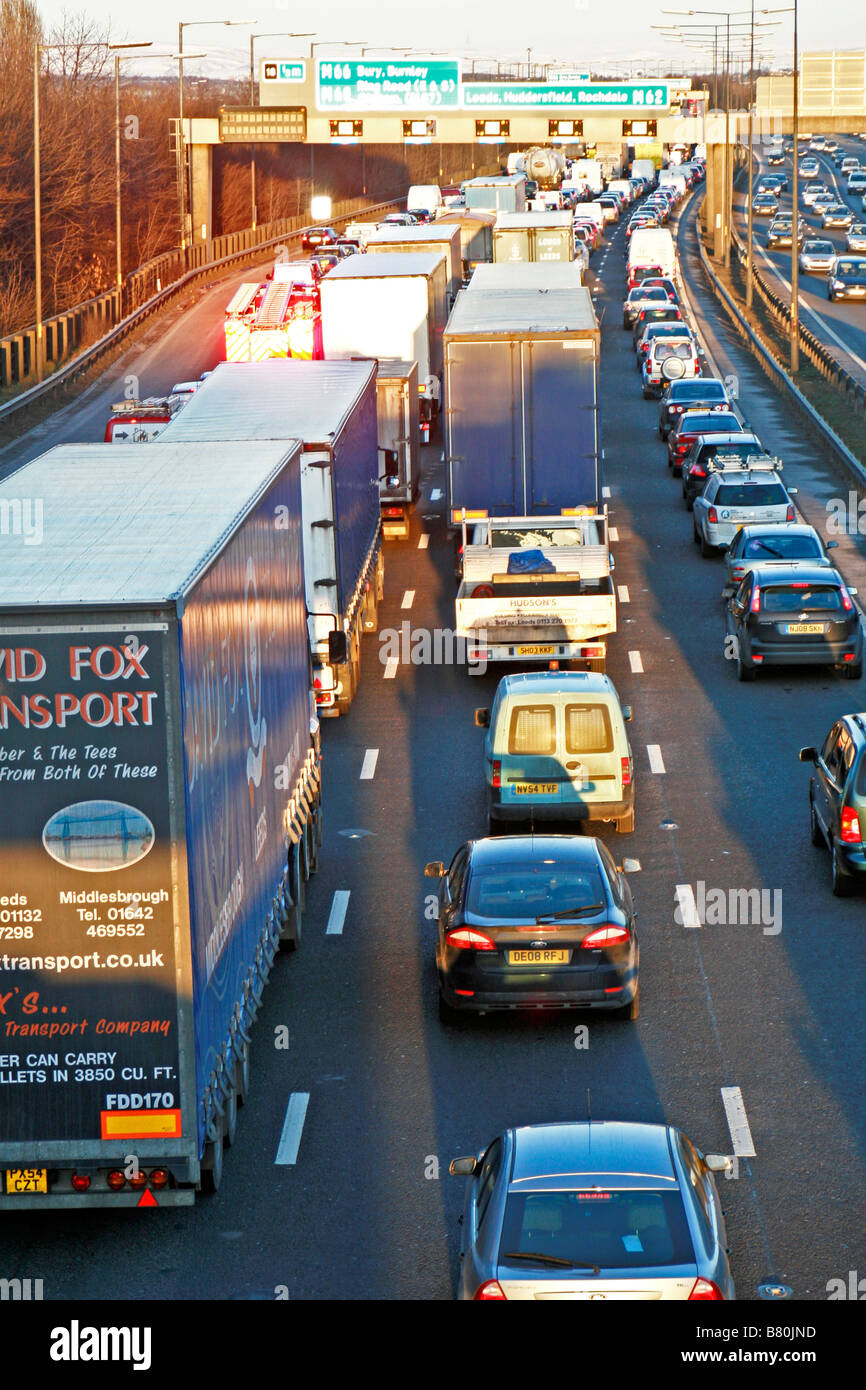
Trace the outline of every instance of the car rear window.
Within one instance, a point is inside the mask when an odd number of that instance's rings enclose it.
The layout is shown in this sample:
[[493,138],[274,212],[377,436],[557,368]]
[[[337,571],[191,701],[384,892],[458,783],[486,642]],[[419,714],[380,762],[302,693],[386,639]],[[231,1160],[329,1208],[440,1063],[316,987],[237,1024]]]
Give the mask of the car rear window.
[[673,390],[671,399],[680,400],[696,399],[701,400],[726,400],[725,388],[721,382],[715,382],[710,379],[704,378],[694,382],[678,384]]
[[821,554],[820,546],[816,539],[807,535],[786,535],[782,534],[778,536],[755,538],[747,541],[743,551],[743,559],[769,559],[794,560],[819,558]]
[[609,752],[613,747],[613,736],[608,707],[604,704],[577,703],[565,705],[565,740],[567,753],[579,754]]
[[741,427],[736,417],[725,412],[685,415],[680,417],[679,430],[684,434],[697,434],[715,432],[741,432]]
[[675,342],[671,343],[661,342],[653,349],[656,362],[672,357],[676,357],[686,360],[691,360],[693,353],[691,345],[686,342],[679,343]]
[[556,749],[555,707],[551,705],[520,705],[512,710],[509,730],[508,749],[509,754],[539,755],[554,754]]
[[766,612],[782,612],[815,610],[828,611],[839,611],[843,607],[839,588],[830,585],[812,586],[806,588],[787,585],[762,588],[761,607]]
[[760,507],[786,504],[788,499],[783,487],[778,483],[745,483],[741,484],[721,484],[714,500],[717,506],[726,508],[747,507]]
[[490,921],[510,922],[546,916],[554,913],[595,907],[599,913],[605,909],[607,900],[598,868],[593,865],[584,866],[518,860],[482,867],[472,865],[466,890],[465,911],[474,918],[484,918]]
[[762,455],[764,451],[761,445],[755,442],[741,444],[735,443],[726,443],[722,446],[715,444],[704,445],[699,452],[698,460],[703,462],[721,457],[744,460]]
[[[695,1258],[680,1191],[593,1189],[585,1191],[575,1190],[523,1193],[509,1192],[505,1208],[498,1263],[520,1267],[529,1273],[534,1267],[529,1260],[509,1261],[509,1255],[520,1252],[553,1256],[606,1269],[637,1269],[694,1263]],[[561,1274],[568,1278],[568,1270],[563,1267]]]

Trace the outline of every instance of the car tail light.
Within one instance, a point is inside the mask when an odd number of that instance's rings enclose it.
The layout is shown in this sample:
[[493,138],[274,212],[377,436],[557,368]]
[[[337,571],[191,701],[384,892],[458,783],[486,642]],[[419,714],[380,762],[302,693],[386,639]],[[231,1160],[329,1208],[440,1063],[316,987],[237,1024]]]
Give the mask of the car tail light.
[[399,506],[388,506],[382,508],[382,517],[386,519],[391,518],[398,518],[402,516],[402,508]]
[[473,1301],[505,1300],[506,1296],[497,1280],[489,1280],[478,1287],[473,1297]]
[[696,1281],[689,1295],[689,1301],[723,1301],[723,1296],[720,1290],[712,1281],[699,1277]]
[[581,947],[589,949],[624,944],[631,938],[628,927],[612,925],[604,925],[595,929],[582,940]]
[[853,808],[843,805],[841,813],[841,831],[840,838],[845,843],[862,843],[862,838],[858,814]]
[[484,951],[497,950],[495,944],[491,938],[484,933],[469,927],[461,927],[446,933],[446,945],[464,949]]
[[761,590],[759,585],[756,585],[753,592],[750,607],[750,611],[754,614],[758,614],[760,607],[760,600]]
[[113,1191],[118,1191],[125,1185],[126,1179],[122,1170],[111,1170],[107,1176],[107,1186]]
[[840,594],[845,611],[849,612],[853,611],[854,605],[846,587],[843,584],[840,588]]
[[740,565],[734,565],[732,568],[732,577],[737,578],[742,578],[745,572],[744,566]]
[[494,760],[492,770],[492,786],[495,788],[501,788],[501,760]]
[[628,757],[621,758],[622,783],[623,787],[631,785],[631,759]]
[[709,507],[707,519],[710,524],[718,524],[718,515],[715,507]]
[[787,508],[786,517],[786,521],[791,522],[795,522],[795,510],[793,505],[789,504]]
[[71,1180],[71,1184],[75,1192],[83,1192],[88,1190],[91,1184],[91,1180],[90,1176],[83,1174],[73,1173]]
[[707,475],[705,469],[699,465],[694,465],[690,471],[690,475],[694,477],[706,477]]
[[676,404],[669,407],[669,411],[671,411],[678,414],[683,412],[684,406],[680,404]]
[[675,445],[675,449],[676,453],[681,454],[687,453],[691,446],[691,441],[687,439],[683,442],[677,442]]
[[585,646],[581,648],[581,656],[586,659],[597,659],[605,656],[604,647],[600,646]]

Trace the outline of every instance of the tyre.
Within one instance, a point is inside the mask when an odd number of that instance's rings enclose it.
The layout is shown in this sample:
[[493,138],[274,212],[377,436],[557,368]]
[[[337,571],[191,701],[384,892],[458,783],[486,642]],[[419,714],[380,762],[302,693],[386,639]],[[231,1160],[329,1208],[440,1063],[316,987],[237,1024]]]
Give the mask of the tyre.
[[504,827],[502,822],[492,816],[488,816],[488,835],[495,836],[503,834]]
[[832,891],[835,896],[844,897],[850,894],[852,883],[850,876],[846,874],[842,866],[835,840],[831,848],[831,873]]
[[235,1142],[237,1126],[238,1102],[237,1090],[233,1085],[228,1099],[225,1104],[224,1127],[224,1134],[223,1138],[225,1147],[230,1148]]
[[222,1179],[224,1147],[223,1122],[217,1119],[218,1134],[215,1140],[207,1142],[202,1162],[201,1177],[201,1191],[206,1194],[212,1194],[218,1191]]
[[737,659],[737,676],[739,681],[744,682],[750,682],[755,680],[757,675],[757,670],[753,665],[744,663],[742,657],[741,653],[738,652]]
[[644,385],[642,388],[642,393],[643,399],[647,400],[652,399],[653,395],[652,391],[650,390]]
[[250,1083],[250,1044],[242,1043],[242,1055],[235,1065],[235,1088],[239,1106],[243,1106],[248,1098]]
[[441,991],[438,993],[438,1014],[440,1022],[447,1025],[455,1025],[462,1021],[462,1017],[461,1013],[453,1008],[445,1001]]
[[810,839],[812,844],[817,847],[823,847],[825,844],[823,833],[815,810],[813,802],[810,797],[809,807],[810,819]]
[[663,427],[659,424],[658,431],[659,437],[664,440],[666,437]]
[[713,558],[716,554],[716,548],[708,543],[702,531],[701,532],[699,542],[701,556],[706,559]]
[[618,1017],[625,1021],[635,1021],[639,1016],[639,983],[636,988],[633,1000],[627,1005],[618,1011]]
[[634,831],[635,817],[635,812],[633,807],[626,815],[616,820],[614,825],[618,833],[631,833]]
[[693,520],[693,540],[695,545],[699,545],[701,541],[701,538],[699,534],[696,520]]
[[842,667],[843,678],[850,680],[857,680],[861,678],[863,669],[862,660],[861,662],[848,664]]

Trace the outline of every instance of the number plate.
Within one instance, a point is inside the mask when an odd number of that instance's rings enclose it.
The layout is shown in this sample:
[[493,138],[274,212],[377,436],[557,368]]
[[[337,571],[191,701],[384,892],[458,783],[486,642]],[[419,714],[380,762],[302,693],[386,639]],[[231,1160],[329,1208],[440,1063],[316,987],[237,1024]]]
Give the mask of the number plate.
[[508,951],[509,964],[567,964],[570,959],[570,951],[563,949],[520,949]]
[[823,634],[826,626],[822,623],[789,623],[784,625],[784,629],[787,634]]
[[513,784],[512,789],[516,795],[553,795],[558,793],[560,784],[553,782],[537,783],[517,783]]
[[47,1195],[47,1169],[40,1168],[7,1169],[6,1180],[6,1194],[42,1193]]
[[553,645],[523,645],[517,647],[517,655],[554,655],[557,648]]

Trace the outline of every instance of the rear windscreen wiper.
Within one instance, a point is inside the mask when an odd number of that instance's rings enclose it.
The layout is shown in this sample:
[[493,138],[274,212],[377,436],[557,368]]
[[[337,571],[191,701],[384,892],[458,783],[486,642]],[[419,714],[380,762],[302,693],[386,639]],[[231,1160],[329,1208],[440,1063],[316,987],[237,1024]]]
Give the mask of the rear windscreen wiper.
[[501,1260],[510,1260],[519,1259],[553,1265],[564,1268],[583,1269],[591,1269],[596,1275],[600,1272],[598,1266],[589,1262],[576,1261],[566,1258],[544,1253],[528,1252],[508,1252],[499,1256]]
[[600,903],[583,906],[579,906],[548,913],[541,914],[536,917],[536,925],[545,921],[565,918],[602,911],[605,905]]

